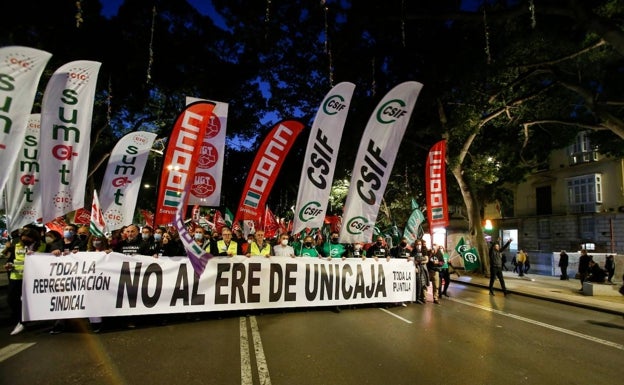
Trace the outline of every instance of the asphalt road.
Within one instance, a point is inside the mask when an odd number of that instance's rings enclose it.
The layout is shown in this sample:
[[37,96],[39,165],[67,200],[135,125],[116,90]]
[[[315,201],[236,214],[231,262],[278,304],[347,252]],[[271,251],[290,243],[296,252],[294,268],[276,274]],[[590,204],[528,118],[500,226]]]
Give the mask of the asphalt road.
[[56,335],[49,335],[50,322],[31,324],[27,331],[17,336],[8,336],[13,326],[3,322],[0,328],[0,384],[155,384],[296,384],[300,385],[341,384],[350,385],[377,384],[616,384],[624,378],[624,319],[620,316],[516,295],[491,297],[483,289],[453,283],[449,291],[452,297],[437,305],[432,303],[384,308],[373,306],[344,309],[339,313],[327,308],[245,313],[235,312],[201,315],[201,320],[172,319],[163,327],[159,319],[141,318],[142,325],[136,329],[125,329],[122,320],[107,320],[108,328],[99,334],[90,333],[86,322],[74,321],[71,331]]

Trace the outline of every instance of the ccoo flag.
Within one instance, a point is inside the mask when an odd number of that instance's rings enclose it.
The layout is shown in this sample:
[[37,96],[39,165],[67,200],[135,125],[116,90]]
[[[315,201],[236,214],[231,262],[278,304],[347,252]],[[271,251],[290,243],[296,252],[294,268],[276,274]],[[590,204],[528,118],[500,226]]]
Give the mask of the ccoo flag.
[[[181,200],[182,194],[186,187],[192,183],[201,149],[206,128],[211,123],[215,102],[199,101],[186,106],[182,112],[178,115],[168,142],[159,184],[158,198],[156,203],[155,222],[156,226],[172,224],[179,206],[186,208],[186,202]],[[185,197],[188,201],[188,193]]]
[[260,146],[247,177],[234,222],[244,221],[245,235],[253,228],[261,228],[262,218],[266,201],[283,163],[290,149],[303,128],[303,124],[294,120],[287,120],[276,124]]
[[45,223],[65,214],[83,207],[89,162],[92,116],[97,78],[101,63],[92,61],[73,61],[62,66],[54,72],[47,85],[43,96],[41,118],[41,159],[46,159],[41,165],[41,174],[42,218]]
[[128,133],[118,141],[110,155],[100,191],[100,199],[103,216],[109,230],[116,230],[125,225],[132,223],[136,206],[142,178],[149,153],[157,134],[141,131]]
[[339,242],[344,243],[367,242],[371,240],[381,200],[401,142],[420,91],[423,87],[421,83],[410,81],[399,84],[386,94],[379,103],[369,119],[360,143],[346,200]]
[[333,87],[326,96],[316,114],[309,137],[300,180],[293,224],[293,232],[298,233],[307,228],[322,228],[330,193],[337,157],[342,135],[355,85],[348,82],[342,82]]
[[[14,164],[20,152],[34,100],[40,78],[48,61],[52,55],[47,52],[33,48],[18,46],[7,46],[0,49],[0,164],[4,170],[0,174],[0,192],[2,191],[9,177],[9,172]],[[18,228],[9,223],[10,228]]]
[[436,227],[446,227],[448,224],[448,213],[446,189],[446,170],[445,166],[446,144],[446,140],[441,140],[432,147],[429,152],[426,163],[426,188],[427,210],[430,232]]

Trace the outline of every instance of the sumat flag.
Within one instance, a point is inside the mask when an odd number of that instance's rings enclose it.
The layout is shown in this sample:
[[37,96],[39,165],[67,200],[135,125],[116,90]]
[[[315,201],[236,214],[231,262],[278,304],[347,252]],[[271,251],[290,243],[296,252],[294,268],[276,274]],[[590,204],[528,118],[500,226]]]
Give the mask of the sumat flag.
[[342,82],[333,87],[322,102],[316,114],[308,140],[298,191],[293,227],[293,232],[298,233],[306,228],[320,228],[323,224],[329,199],[338,152],[343,131],[355,85],[348,82]]
[[382,198],[401,142],[420,91],[423,84],[412,81],[399,84],[386,94],[379,103],[369,119],[359,146],[344,210],[340,238],[340,243],[370,242]]
[[8,173],[12,182],[6,185],[5,189],[7,204],[6,210],[7,214],[7,227],[11,230],[18,229],[27,224],[38,221],[41,217],[41,188],[39,174],[40,176],[40,153],[39,149],[40,133],[40,114],[31,114],[26,127],[26,132],[23,141],[18,145],[15,146],[19,148],[17,160]]
[[421,226],[424,221],[424,216],[417,203],[412,198],[412,212],[405,226],[404,230],[403,235],[407,240],[408,244],[411,244],[415,242],[415,240],[419,239],[422,234],[422,230]]
[[157,135],[153,133],[141,131],[129,132],[117,142],[110,155],[100,190],[100,201],[103,217],[109,230],[115,230],[132,223],[135,211],[142,178],[150,151]]
[[[197,159],[195,173],[191,186],[188,204],[196,204],[202,206],[219,206],[220,202],[226,138],[226,130],[228,111],[228,103],[214,102],[215,106],[213,112],[208,120],[199,155]],[[187,104],[203,100],[201,99],[187,97]]]
[[107,231],[106,224],[104,220],[102,211],[96,190],[94,190],[91,208],[90,227],[90,232],[94,235],[99,237],[103,237]]
[[[27,47],[17,46],[0,47],[0,164],[3,170],[0,174],[0,193],[4,188],[17,157],[23,150],[22,145],[26,131],[39,81],[46,65],[52,55],[44,51]],[[17,228],[13,224],[9,224],[10,228]],[[13,210],[10,206],[7,210]]]
[[183,202],[187,200],[185,196],[188,192],[188,188],[180,193],[180,199],[181,203],[178,207],[174,216],[174,223],[191,264],[197,277],[201,276],[205,269],[209,259],[214,256],[204,250],[194,241],[193,237],[187,229],[185,225],[183,215],[186,210],[186,206]]
[[41,165],[41,182],[42,218],[44,223],[84,206],[84,201],[89,162],[92,115],[97,78],[101,63],[92,61],[73,61],[62,66],[54,72],[47,85],[43,97],[41,119],[41,159],[46,159]]
[[435,227],[446,227],[448,224],[448,213],[446,189],[446,169],[445,165],[446,141],[442,140],[435,144],[430,150],[426,162],[426,188],[427,210],[430,231],[432,232]]
[[234,222],[241,220],[245,221],[244,227],[246,236],[252,227],[248,221],[254,222],[254,228],[260,228],[266,202],[279,171],[290,149],[303,128],[303,124],[294,120],[287,120],[276,124],[267,136],[260,147],[247,177]]
[[181,200],[182,192],[193,183],[196,167],[201,151],[206,128],[211,123],[215,103],[206,101],[199,101],[189,105],[178,115],[169,138],[160,178],[155,216],[155,226],[172,224],[179,205],[186,207],[186,203]]
[[479,257],[477,249],[466,244],[462,236],[456,245],[455,250],[461,255],[464,262],[464,267],[466,271],[472,271],[478,269],[480,266]]

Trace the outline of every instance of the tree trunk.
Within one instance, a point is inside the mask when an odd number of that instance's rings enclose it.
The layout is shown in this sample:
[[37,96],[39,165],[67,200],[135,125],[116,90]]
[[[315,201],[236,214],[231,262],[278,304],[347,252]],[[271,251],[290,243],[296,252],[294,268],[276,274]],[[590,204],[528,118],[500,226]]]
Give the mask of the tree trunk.
[[471,191],[470,187],[463,178],[461,166],[457,166],[450,169],[459,186],[467,211],[469,225],[470,244],[476,247],[479,255],[480,263],[480,272],[485,274],[485,276],[489,276],[489,258],[487,245],[484,236],[482,225],[481,226],[482,220],[479,205]]

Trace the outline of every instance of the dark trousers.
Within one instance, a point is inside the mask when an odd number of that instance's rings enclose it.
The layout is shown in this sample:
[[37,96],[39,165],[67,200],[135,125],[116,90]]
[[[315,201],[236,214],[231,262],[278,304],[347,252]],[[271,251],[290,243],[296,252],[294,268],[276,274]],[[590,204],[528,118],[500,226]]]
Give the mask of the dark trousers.
[[21,322],[22,308],[22,303],[21,299],[22,295],[22,280],[13,280],[9,279],[8,286],[7,298],[9,307],[11,312],[11,322],[16,323]]
[[443,267],[440,272],[440,282],[441,280],[440,287],[440,294],[446,294],[448,288],[450,283],[450,275],[449,270],[448,268],[444,269]]
[[561,271],[561,280],[566,280],[570,279],[568,277],[567,270],[567,266],[562,266],[560,267]]
[[495,266],[491,266],[490,279],[489,286],[489,290],[492,291],[494,282],[497,277],[499,281],[503,292],[506,292],[506,288],[502,271],[502,267]]

